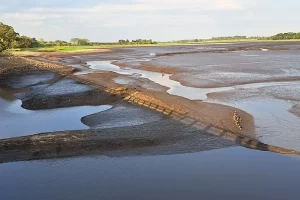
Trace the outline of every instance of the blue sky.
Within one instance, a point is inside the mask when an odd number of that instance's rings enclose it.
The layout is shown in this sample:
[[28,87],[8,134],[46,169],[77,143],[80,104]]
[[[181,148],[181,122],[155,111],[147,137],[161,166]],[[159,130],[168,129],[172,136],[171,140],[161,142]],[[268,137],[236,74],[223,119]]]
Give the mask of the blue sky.
[[298,0],[84,0],[0,0],[0,21],[13,26],[20,34],[48,40],[68,40],[73,37],[84,37],[94,41],[116,41],[119,39],[126,39],[149,38],[159,41],[182,39],[207,38],[218,36],[244,35],[251,36],[266,36],[281,32],[287,32],[289,31],[300,32],[300,1]]

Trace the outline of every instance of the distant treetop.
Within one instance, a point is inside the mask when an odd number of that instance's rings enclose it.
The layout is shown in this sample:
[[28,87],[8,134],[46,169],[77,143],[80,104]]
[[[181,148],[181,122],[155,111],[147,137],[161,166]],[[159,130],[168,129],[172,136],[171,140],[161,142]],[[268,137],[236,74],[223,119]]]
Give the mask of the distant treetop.
[[[134,40],[122,39],[117,42],[92,42],[85,38],[72,38],[69,42],[60,40],[50,41],[46,41],[41,37],[38,41],[37,39],[25,36],[21,36],[15,31],[13,27],[0,22],[0,52],[12,48],[27,48],[40,47],[63,46],[71,46],[102,45],[130,45],[153,44],[157,44],[151,39],[138,39]],[[289,32],[287,33],[280,33],[270,37],[260,37],[234,36],[218,37],[214,37],[210,39],[199,39],[183,40],[171,41],[177,43],[197,43],[205,41],[232,40],[285,40],[300,39],[300,33]]]

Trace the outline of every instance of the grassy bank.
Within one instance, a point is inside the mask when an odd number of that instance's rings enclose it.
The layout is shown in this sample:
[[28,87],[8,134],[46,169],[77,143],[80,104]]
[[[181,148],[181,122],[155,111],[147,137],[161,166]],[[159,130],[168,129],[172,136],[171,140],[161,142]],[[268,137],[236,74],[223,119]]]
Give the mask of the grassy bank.
[[146,44],[132,45],[134,44],[126,45],[111,45],[89,46],[61,46],[45,47],[31,48],[15,49],[11,49],[7,51],[16,55],[24,55],[36,53],[51,52],[82,52],[95,51],[101,49],[115,48],[128,47],[135,47],[140,46],[138,47],[153,46],[169,46],[190,45],[206,45],[206,44],[235,43],[257,42],[300,42],[300,40],[299,39],[293,40],[262,40],[251,39],[247,39],[243,40],[211,40],[195,42],[188,43],[168,42],[162,42],[155,44]]
[[31,48],[13,49],[8,50],[8,52],[15,54],[21,54],[25,52],[68,52],[81,51],[92,50],[100,48],[104,48],[101,46],[102,47],[98,46],[54,46],[52,47],[45,47]]
[[260,42],[269,42],[267,43],[276,42],[300,42],[300,39],[286,40],[266,40],[248,39],[241,39],[237,40],[205,40],[197,42],[179,43],[181,42],[167,42],[157,43],[160,45],[171,45],[169,46],[176,45],[202,45],[209,44],[232,43],[240,43],[255,42],[259,43]]

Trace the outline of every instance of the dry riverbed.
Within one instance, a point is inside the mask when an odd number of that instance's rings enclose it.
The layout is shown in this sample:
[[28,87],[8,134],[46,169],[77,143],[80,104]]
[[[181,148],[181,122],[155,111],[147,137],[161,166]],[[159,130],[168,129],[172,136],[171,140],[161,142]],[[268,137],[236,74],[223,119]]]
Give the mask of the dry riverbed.
[[[30,136],[25,135],[19,138],[5,139],[0,141],[0,161],[5,162],[71,156],[97,153],[108,155],[112,152],[122,151],[124,155],[145,154],[149,155],[156,154],[169,154],[193,152],[239,145],[259,150],[293,154],[299,154],[295,151],[265,144],[259,141],[256,136],[253,117],[242,110],[230,106],[191,100],[183,97],[171,95],[166,92],[170,88],[162,85],[140,76],[93,70],[88,68],[86,61],[105,55],[87,54],[86,59],[61,55],[60,62],[54,61],[48,61],[38,58],[1,57],[1,82],[1,98],[10,101],[21,100],[21,106],[27,110],[38,111],[66,108],[72,108],[80,106],[111,106],[94,113],[81,116],[80,122],[89,127],[84,130],[71,130],[67,128],[62,132],[46,133]],[[125,54],[126,50],[117,50],[113,56],[117,57]],[[163,75],[175,71],[163,68],[159,72]],[[127,62],[114,61],[124,68],[129,66]],[[151,68],[141,66],[142,70],[158,71]],[[234,114],[235,110],[241,120],[235,121]],[[127,115],[131,120],[125,119]],[[39,132],[32,132],[31,135]]]

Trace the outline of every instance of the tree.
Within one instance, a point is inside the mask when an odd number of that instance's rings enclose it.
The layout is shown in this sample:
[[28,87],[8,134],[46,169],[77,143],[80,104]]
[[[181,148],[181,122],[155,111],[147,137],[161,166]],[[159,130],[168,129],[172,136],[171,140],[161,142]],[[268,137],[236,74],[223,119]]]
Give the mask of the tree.
[[46,46],[46,41],[42,38],[41,38],[38,40],[39,46]]
[[79,45],[83,46],[91,44],[89,43],[91,42],[87,39],[83,38],[72,38],[70,41],[71,44],[75,45]]
[[37,38],[31,38],[31,46],[32,48],[37,47],[39,47],[39,42],[35,39]]
[[285,40],[296,39],[300,39],[300,33],[289,32],[287,33],[280,33],[270,37],[271,40]]
[[74,45],[78,45],[79,43],[80,38],[72,38],[71,40],[70,38],[70,43]]
[[14,28],[5,24],[1,22],[0,23],[0,52],[10,48],[12,47],[12,43],[14,42],[16,38],[19,34],[15,32]]
[[12,45],[13,48],[32,48],[40,46],[39,42],[34,38],[32,38],[25,36],[21,36],[16,38]]
[[84,38],[83,38],[79,40],[78,44],[83,46],[91,44],[90,43],[90,41],[88,39]]
[[31,42],[32,44],[31,38],[30,38],[26,36],[19,36],[21,37],[17,37],[13,43],[13,48],[30,48],[31,46]]
[[67,46],[70,44],[68,42],[60,40],[56,40],[55,42],[54,40],[54,45],[57,46]]

